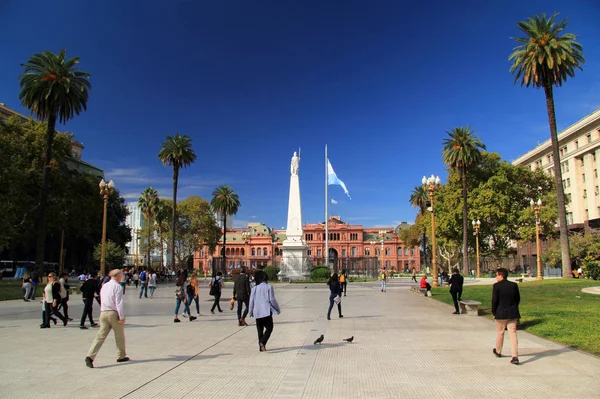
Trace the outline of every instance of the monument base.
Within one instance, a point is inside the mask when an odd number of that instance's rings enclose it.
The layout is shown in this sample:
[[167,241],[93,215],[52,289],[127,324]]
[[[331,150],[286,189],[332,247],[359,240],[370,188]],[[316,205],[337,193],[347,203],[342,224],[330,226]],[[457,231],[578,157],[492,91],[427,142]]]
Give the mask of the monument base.
[[278,274],[280,281],[288,281],[303,279],[307,279],[310,274],[307,259],[308,261],[308,247],[303,241],[291,241],[285,240],[282,245],[283,257],[281,268]]

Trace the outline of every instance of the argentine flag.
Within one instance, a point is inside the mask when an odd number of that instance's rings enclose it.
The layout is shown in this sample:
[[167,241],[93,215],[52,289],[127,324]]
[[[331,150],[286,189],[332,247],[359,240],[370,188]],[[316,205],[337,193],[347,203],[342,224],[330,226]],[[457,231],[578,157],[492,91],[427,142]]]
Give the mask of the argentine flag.
[[337,176],[328,158],[327,160],[328,168],[327,173],[328,181],[328,185],[337,185],[341,186],[348,198],[351,199],[349,192],[346,187],[346,186],[343,181],[340,180]]

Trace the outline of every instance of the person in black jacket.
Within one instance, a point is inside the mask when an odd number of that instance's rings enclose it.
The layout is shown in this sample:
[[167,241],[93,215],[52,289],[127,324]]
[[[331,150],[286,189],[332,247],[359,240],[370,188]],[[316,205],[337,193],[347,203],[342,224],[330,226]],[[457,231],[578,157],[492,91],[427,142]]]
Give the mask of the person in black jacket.
[[[233,292],[233,296],[238,303],[237,313],[238,317],[238,326],[246,326],[248,325],[245,320],[245,318],[248,314],[250,295],[251,290],[249,281],[248,277],[246,273],[246,268],[242,266],[241,272],[236,279],[234,285]],[[242,309],[244,303],[245,305],[245,309],[242,315]]]
[[327,317],[328,320],[330,320],[330,314],[334,304],[334,299],[336,296],[340,298],[340,300],[337,304],[339,316],[341,318],[343,318],[341,307],[341,296],[342,292],[340,283],[339,282],[337,273],[334,273],[330,278],[327,284],[329,285],[330,291],[329,301],[330,301]]
[[501,353],[503,345],[505,328],[508,330],[511,346],[511,359],[510,363],[517,365],[519,364],[518,353],[517,322],[520,317],[519,309],[520,297],[519,289],[517,284],[507,280],[508,270],[504,268],[498,268],[496,277],[497,283],[493,284],[492,299],[492,313],[495,317],[497,334],[496,339],[496,346],[492,351],[497,357],[501,357]]
[[94,298],[100,296],[100,285],[97,277],[94,271],[90,276],[83,284],[80,289],[82,293],[82,299],[84,304],[84,308],[80,323],[80,329],[88,329],[85,326],[85,321],[86,317],[89,318],[90,323],[92,327],[99,325],[93,321],[93,306]]
[[449,281],[450,287],[450,293],[451,293],[455,308],[455,312],[452,314],[460,314],[459,307],[459,302],[461,299],[463,288],[464,279],[462,275],[459,274],[459,269],[455,268],[451,277]]

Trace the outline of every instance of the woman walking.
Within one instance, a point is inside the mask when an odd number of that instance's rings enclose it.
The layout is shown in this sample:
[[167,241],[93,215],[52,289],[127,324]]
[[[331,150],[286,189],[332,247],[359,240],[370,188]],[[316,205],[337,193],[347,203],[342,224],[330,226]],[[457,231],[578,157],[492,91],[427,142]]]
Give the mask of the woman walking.
[[176,300],[175,315],[174,322],[177,323],[181,321],[178,317],[178,314],[181,303],[183,302],[184,306],[184,314],[190,314],[189,319],[191,321],[195,320],[197,317],[191,316],[186,298],[186,292],[188,284],[187,279],[187,269],[183,269],[180,274],[177,280],[176,284],[177,288],[176,293]]
[[210,288],[210,295],[214,296],[214,301],[213,305],[211,309],[211,313],[214,314],[215,306],[219,312],[223,312],[221,308],[219,303],[221,295],[221,291],[224,285],[222,278],[222,272],[219,271],[215,277],[211,281],[209,284]]
[[50,320],[52,313],[56,316],[62,321],[64,326],[67,326],[68,320],[59,312],[57,308],[59,303],[61,299],[60,292],[60,284],[58,281],[56,274],[52,272],[48,276],[48,282],[44,290],[45,302],[45,319],[43,324],[40,328],[50,328]]
[[273,314],[278,315],[281,311],[278,303],[275,297],[272,285],[268,284],[268,276],[265,272],[257,273],[256,279],[258,284],[252,289],[249,304],[249,317],[255,317],[258,335],[259,351],[266,351],[266,345],[270,337],[273,330]]
[[150,299],[153,299],[153,295],[155,290],[157,286],[157,277],[156,273],[152,270],[150,270],[149,273],[149,280],[148,287],[150,291]]
[[330,302],[327,317],[328,320],[331,320],[330,315],[335,302],[338,308],[339,318],[343,318],[341,307],[341,286],[339,282],[337,273],[334,273],[330,278],[327,283],[330,289],[330,293],[329,300]]
[[188,312],[193,299],[195,302],[195,306],[197,315],[200,315],[199,302],[198,276],[195,272],[192,276],[186,292],[187,292],[187,298]]

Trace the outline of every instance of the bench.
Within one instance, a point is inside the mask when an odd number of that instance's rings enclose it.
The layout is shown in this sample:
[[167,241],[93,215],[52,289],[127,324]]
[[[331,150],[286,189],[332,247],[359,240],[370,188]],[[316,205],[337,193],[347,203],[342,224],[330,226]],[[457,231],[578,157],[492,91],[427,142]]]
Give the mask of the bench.
[[422,288],[418,286],[412,286],[411,289],[411,291],[419,293],[425,295],[423,296],[427,296],[427,290],[426,288]]
[[481,304],[482,303],[477,301],[471,300],[461,300],[460,303],[461,310],[461,314],[465,314],[471,316],[478,316],[479,314],[478,309]]

